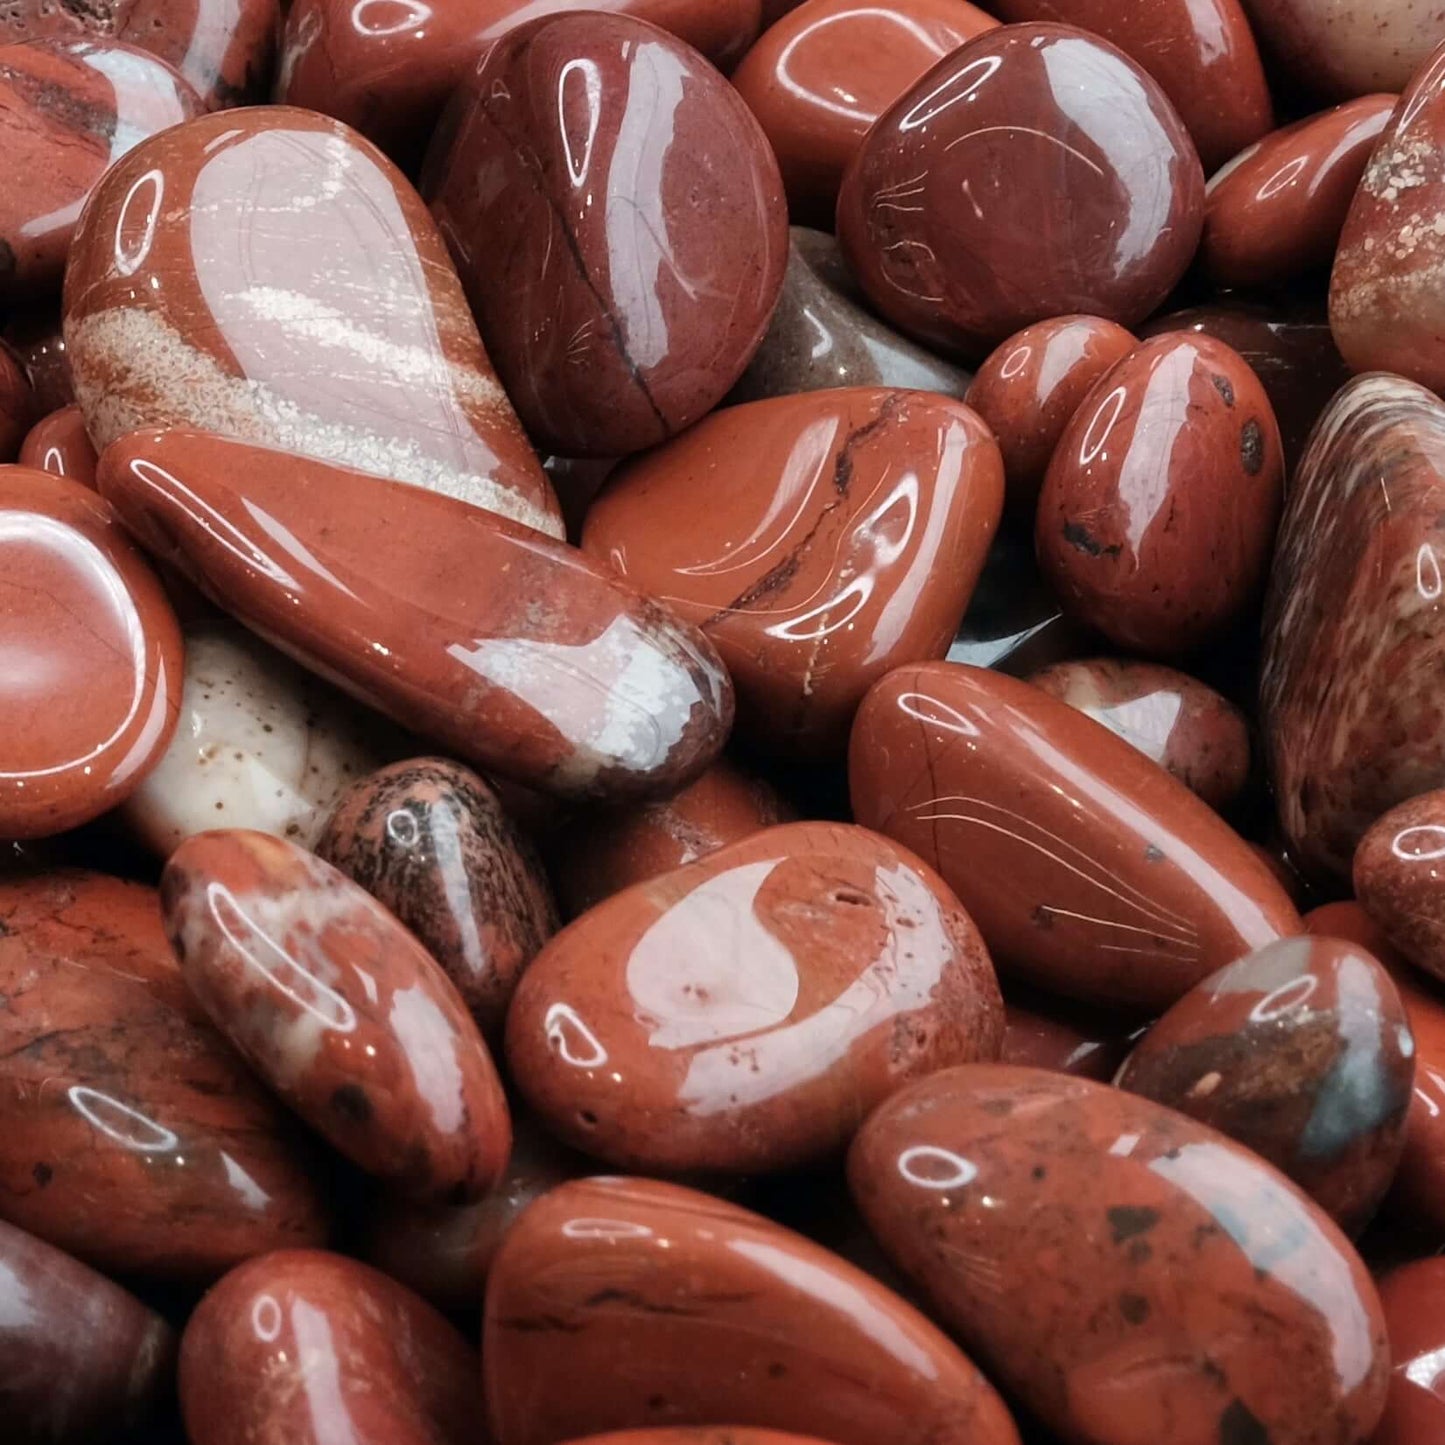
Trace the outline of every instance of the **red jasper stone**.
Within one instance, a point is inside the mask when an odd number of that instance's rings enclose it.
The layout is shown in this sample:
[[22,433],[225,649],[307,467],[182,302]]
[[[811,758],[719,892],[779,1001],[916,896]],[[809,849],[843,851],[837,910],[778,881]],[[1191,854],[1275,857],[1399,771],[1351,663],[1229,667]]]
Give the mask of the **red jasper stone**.
[[1445,783],[1445,738],[1434,677],[1441,651],[1437,606],[1443,588],[1439,521],[1445,510],[1445,407],[1436,396],[1401,378],[1370,374],[1348,384],[1323,413],[1291,485],[1274,557],[1264,623],[1261,717],[1282,832],[1305,869],[1348,877],[1356,844],[1369,826],[1395,803]]
[[478,1386],[476,1352],[433,1307],[387,1277],[353,1260],[321,1251],[285,1249],[250,1261],[228,1275],[206,1295],[189,1319],[181,1344],[179,1387],[187,1435],[193,1445],[243,1445],[272,1440],[295,1445],[484,1445],[486,1438]]
[[474,1018],[488,1035],[499,1032],[517,979],[558,925],[550,888],[527,842],[507,817],[497,796],[479,776],[450,760],[422,758],[398,762],[352,784],[339,798],[314,851],[375,897],[418,937],[457,988]]
[[155,891],[93,873],[50,873],[0,881],[0,1081],[0,1217],[105,1270],[205,1282],[256,1252],[323,1241],[327,1222],[317,1190],[283,1116],[220,1037],[202,1021],[166,942]]
[[1301,274],[1330,266],[1352,200],[1371,153],[1398,97],[1389,94],[1366,96],[1275,131],[1235,157],[1209,180],[1200,259],[1214,284],[1226,288],[1292,284]]
[[588,1438],[587,1445],[821,1445],[815,1438],[774,1431],[717,1427],[629,1429]]
[[1209,807],[1119,736],[1038,689],[995,672],[946,662],[897,669],[874,687],[858,711],[850,747],[850,787],[855,820],[892,836],[940,871],[980,929],[997,964],[1052,992],[1107,1004],[1165,1007],[1221,966],[1301,928],[1297,913],[1271,873]]
[[749,51],[732,80],[758,119],[777,156],[793,219],[811,224],[830,226],[843,173],[872,124],[926,72],[957,47],[999,23],[968,0],[806,0],[767,31]]
[[563,534],[559,507],[484,351],[440,236],[420,199],[391,163],[352,131],[323,116],[282,106],[205,116],[144,140],[111,168],[96,187],[75,235],[66,277],[65,339],[77,395],[97,449],[140,427],[188,426],[327,460],[457,497],[557,536]]
[[964,398],[993,430],[1004,460],[1008,509],[1020,515],[1032,516],[1047,467],[1064,428],[1094,383],[1138,345],[1136,338],[1122,327],[1100,317],[1062,316],[1035,323],[1002,342],[982,363]]
[[764,134],[740,97],[695,51],[665,32],[625,14],[567,13],[521,25],[496,42],[458,92],[432,142],[422,187],[450,247],[499,375],[528,432],[541,446],[568,456],[618,457],[654,445],[699,420],[726,395],[761,342],[782,285],[788,252],[787,215],[777,165]]
[[135,1439],[159,1414],[174,1363],[175,1340],[166,1321],[124,1290],[61,1251],[8,1224],[0,1223],[0,1405],[9,1445],[107,1445],[118,1439]]
[[905,333],[926,344],[979,357],[1023,326],[1051,317],[1082,312],[1133,325],[1162,303],[1193,257],[1202,222],[1205,180],[1193,145],[1159,84],[1110,43],[1064,25],[1018,25],[985,32],[938,63],[877,121],[848,169],[839,197],[837,225],[843,252],[873,306]]
[[668,445],[620,467],[587,514],[582,548],[701,629],[717,648],[737,687],[740,728],[763,750],[788,754],[841,750],[854,709],[870,684],[894,665],[944,656],[968,602],[999,521],[1004,483],[998,450],[984,423],[965,404],[931,394],[860,387],[783,397],[720,411]]
[[1228,966],[1191,990],[1146,1032],[1118,1074],[1117,1085],[1199,1120],[1235,1140],[1283,1170],[1351,1235],[1363,1229],[1391,1184],[1404,1147],[1406,1115],[1411,1099],[1416,1056],[1404,1006],[1383,965],[1357,943],[1319,936],[1280,940]]
[[276,1093],[357,1166],[417,1197],[461,1201],[482,1197],[501,1177],[512,1140],[506,1102],[488,1051],[457,992],[429,954],[385,909],[337,870],[293,844],[254,831],[220,830],[187,838],[167,861],[160,886],[165,929],[188,985],[209,1017]]
[[83,6],[54,3],[50,0],[15,0],[0,17],[0,41],[7,44],[40,40],[122,42],[153,54],[179,72],[210,109],[259,99],[268,79],[279,21],[278,0],[237,0],[221,8],[201,0],[104,0]]
[[939,1316],[1064,1441],[1143,1442],[1153,1433],[1175,1445],[1252,1441],[1294,1445],[1366,1440],[1383,1407],[1389,1367],[1383,1317],[1369,1274],[1335,1224],[1275,1169],[1212,1130],[1167,1108],[1088,1080],[1002,1065],[976,1064],[937,1073],[897,1094],[868,1120],[849,1153],[849,1181],[857,1205],[887,1253],[923,1292]]
[[15,460],[23,440],[37,410],[37,400],[25,371],[8,348],[0,344],[0,459],[6,462]]
[[100,463],[100,486],[147,545],[253,628],[357,697],[483,768],[562,795],[617,800],[668,793],[686,784],[715,758],[732,722],[732,692],[726,673],[707,640],[578,551],[439,494],[189,430],[134,433],[107,450]]
[[1026,680],[1109,728],[1173,775],[1214,808],[1225,809],[1243,791],[1250,772],[1249,721],[1233,704],[1199,680],[1161,665],[1115,658],[1094,658],[1057,663],[1031,674]]
[[[3,328],[4,345],[0,347],[0,396],[9,395],[15,387],[9,363],[17,358],[33,392],[33,408],[36,414],[46,414],[73,403],[75,399],[60,319],[57,311],[47,308],[31,308],[12,315]],[[0,414],[14,410],[13,405],[0,405]]]
[[1370,1445],[1419,1445],[1445,1436],[1445,1259],[1434,1257],[1415,1261],[1390,1271],[1378,1285],[1388,1333],[1393,1366],[1384,1414]]
[[[357,5],[354,0],[295,0],[287,13],[276,95],[281,103],[319,111],[348,123],[407,169],[419,159],[448,99],[494,42],[518,23],[578,8],[572,0],[393,0],[390,4]],[[739,59],[759,32],[759,0],[590,0],[587,9],[633,15],[669,31],[726,70]]]
[[162,756],[177,724],[183,661],[180,628],[161,585],[127,539],[110,506],[80,484],[27,468],[3,467],[0,471],[0,625],[4,637],[5,683],[0,690],[0,838],[27,838],[62,832],[100,815],[127,797]]
[[531,1206],[501,1245],[488,1284],[483,1336],[485,1393],[496,1445],[554,1445],[601,1431],[694,1425],[716,1420],[816,1436],[845,1445],[1019,1445],[1007,1408],[964,1354],[918,1311],[851,1264],[773,1222],[704,1194],[651,1180],[602,1178],[564,1184]]
[[906,1080],[950,1063],[997,1057],[1003,1024],[1001,1000],[987,953],[971,921],[933,870],[883,838],[845,824],[797,823],[769,829],[602,902],[550,941],[523,976],[507,1020],[507,1057],[513,1083],[559,1139],[620,1167],[645,1172],[769,1170],[813,1162],[840,1151],[869,1110]]
[[30,299],[60,287],[71,239],[84,201],[105,170],[144,137],[198,115],[203,107],[193,88],[167,64],[143,50],[106,40],[43,40],[21,45],[0,43],[0,144],[15,175],[25,179],[0,191],[0,297]]
[[1278,428],[1266,392],[1246,362],[1229,347],[1208,337],[1174,334],[1146,342],[1097,381],[1063,431],[1040,493],[1035,535],[1040,567],[1067,609],[1123,649],[1159,656],[1178,656],[1220,636],[1259,599],[1282,503],[1283,463]]
[[1051,1070],[1106,1081],[1111,1079],[1128,1052],[1128,1032],[1113,1012],[1095,1011],[1011,987],[1005,1006],[1006,1027],[999,1059],[1004,1063]]
[[50,413],[34,424],[26,434],[19,452],[20,465],[66,477],[84,486],[95,489],[97,454],[86,430],[83,415],[78,406],[70,405]]
[[1445,791],[1437,790],[1416,796],[1388,811],[1367,830],[1355,852],[1352,871],[1356,896],[1371,918],[1382,927],[1393,945],[1413,964],[1440,979],[1445,979]]

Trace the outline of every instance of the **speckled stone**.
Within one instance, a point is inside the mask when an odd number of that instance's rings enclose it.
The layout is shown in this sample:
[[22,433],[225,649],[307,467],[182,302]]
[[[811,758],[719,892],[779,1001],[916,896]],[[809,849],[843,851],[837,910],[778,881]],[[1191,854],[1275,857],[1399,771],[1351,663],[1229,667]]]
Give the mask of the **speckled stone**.
[[1363,836],[1355,852],[1352,869],[1356,897],[1373,920],[1382,927],[1392,943],[1412,964],[1445,981],[1445,790],[1424,792],[1391,809],[1375,822]]

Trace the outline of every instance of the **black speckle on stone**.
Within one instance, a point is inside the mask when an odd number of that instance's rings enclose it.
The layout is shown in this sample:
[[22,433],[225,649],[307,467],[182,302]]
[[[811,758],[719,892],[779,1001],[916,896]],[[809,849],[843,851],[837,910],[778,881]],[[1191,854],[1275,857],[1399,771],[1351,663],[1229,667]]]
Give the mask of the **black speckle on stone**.
[[1138,1325],[1143,1323],[1149,1318],[1150,1308],[1147,1298],[1134,1293],[1127,1292],[1120,1294],[1118,1302],[1121,1315],[1129,1324]]
[[767,1371],[768,1377],[775,1380],[783,1378],[787,1372],[786,1366],[781,1362],[775,1361],[769,1365]]
[[1215,388],[1228,407],[1232,407],[1235,403],[1235,393],[1232,384],[1228,378],[1220,374],[1210,373],[1210,379]]
[[1262,468],[1264,459],[1264,446],[1262,429],[1257,419],[1250,418],[1241,429],[1241,463],[1246,474],[1250,476],[1258,475]]
[[1037,927],[1043,930],[1051,930],[1054,922],[1054,916],[1051,910],[1045,905],[1037,905],[1031,913],[1031,922]]
[[353,1083],[346,1083],[334,1090],[331,1099],[332,1108],[352,1122],[361,1125],[367,1125],[372,1117],[372,1107],[366,1093],[360,1086]]
[[1104,545],[1084,525],[1067,520],[1063,525],[1063,536],[1070,545],[1092,557],[1120,555],[1122,548],[1121,544]]
[[38,1187],[43,1188],[49,1184],[53,1177],[53,1169],[48,1165],[42,1162],[38,1162],[33,1166],[32,1175]]
[[1149,1232],[1156,1227],[1160,1218],[1158,1211],[1146,1206],[1116,1206],[1106,1211],[1115,1244],[1121,1244]]
[[1036,1181],[1041,1181],[1045,1179],[1047,1175],[1047,1171],[1044,1165],[1038,1164],[1033,1167],[1032,1174],[1032,1178]]
[[1242,1402],[1234,1400],[1219,1419],[1219,1445],[1271,1445],[1271,1439],[1267,1429]]

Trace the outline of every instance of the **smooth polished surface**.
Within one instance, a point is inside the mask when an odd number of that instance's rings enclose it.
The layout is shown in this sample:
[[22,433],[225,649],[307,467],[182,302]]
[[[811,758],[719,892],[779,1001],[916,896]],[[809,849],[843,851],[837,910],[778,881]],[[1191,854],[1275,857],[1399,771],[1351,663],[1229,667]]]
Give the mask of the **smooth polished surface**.
[[206,1013],[275,1093],[357,1166],[416,1197],[461,1202],[482,1197],[500,1179],[510,1147],[510,1124],[505,1098],[489,1053],[455,988],[417,940],[369,895],[324,861],[283,840],[243,830],[217,830],[187,839],[167,861],[160,887],[165,930],[188,986]]
[[1163,1007],[1229,961],[1301,928],[1297,913],[1271,873],[1207,805],[1121,738],[1043,691],[995,672],[946,662],[898,669],[873,688],[858,712],[850,747],[850,787],[855,821],[893,837],[938,869],[981,930],[996,964],[1054,992],[1103,1003]]
[[994,431],[1004,461],[1008,510],[1022,516],[1031,516],[1050,460],[1064,428],[1094,383],[1139,344],[1134,336],[1112,321],[1090,316],[1061,316],[1035,323],[1003,341],[982,363],[964,398]]
[[132,1438],[155,1419],[168,1390],[175,1349],[174,1335],[164,1320],[123,1289],[66,1254],[12,1226],[0,1222],[0,1417],[5,1423],[7,1445],[108,1445],[115,1440]]
[[550,1445],[609,1430],[702,1424],[724,1418],[736,1424],[808,1434],[846,1445],[1018,1445],[1018,1435],[1004,1405],[969,1360],[925,1317],[860,1270],[798,1235],[714,1197],[653,1180],[593,1179],[563,1185],[532,1206],[502,1244],[489,1279],[482,1344],[485,1393],[496,1445]]
[[1382,927],[1394,945],[1412,964],[1445,981],[1445,790],[1420,794],[1393,808],[1376,821],[1363,836],[1353,858],[1352,872],[1356,896],[1368,914]]
[[977,357],[1035,320],[1073,313],[1095,314],[1128,326],[1144,318],[1163,301],[1192,259],[1202,223],[1205,179],[1193,144],[1157,83],[1113,45],[1065,25],[1019,25],[986,32],[944,59],[880,118],[851,163],[840,194],[837,221],[841,247],[870,301],[885,317],[918,341]]
[[734,84],[757,117],[777,156],[793,219],[812,225],[831,226],[843,173],[872,124],[927,71],[960,45],[998,24],[997,20],[966,0],[806,0],[759,38],[733,76]]
[[980,1064],[938,1073],[895,1096],[864,1125],[849,1155],[849,1182],[858,1207],[887,1252],[929,1299],[942,1320],[1063,1439],[1083,1445],[1138,1445],[1164,1437],[1174,1445],[1322,1445],[1366,1440],[1383,1407],[1389,1365],[1381,1308],[1367,1271],[1336,1226],[1275,1169],[1213,1131],[1172,1111],[1094,1082],[1042,1071]]
[[1255,373],[1233,349],[1209,337],[1173,334],[1147,341],[1096,381],[1060,437],[1040,494],[1035,535],[1040,568],[1069,611],[1123,650],[1174,658],[1217,638],[1259,601],[1282,503],[1283,463],[1278,427],[1267,396]]
[[618,800],[673,792],[702,771],[721,749],[732,720],[732,685],[708,640],[582,554],[539,533],[492,518],[447,496],[193,431],[132,433],[102,456],[99,484],[138,536],[244,622],[366,702],[483,768],[557,794]]
[[36,394],[23,367],[8,347],[0,346],[0,458],[7,462],[17,459],[24,438],[35,417],[38,407]]
[[34,390],[34,404],[37,414],[50,412],[75,401],[58,308],[49,305],[20,310],[9,317],[3,329],[4,347],[0,349],[4,362],[0,364],[0,370],[7,371],[12,357],[19,361]]
[[1293,283],[1303,275],[1329,266],[1354,195],[1372,151],[1398,98],[1393,94],[1366,96],[1275,131],[1233,158],[1208,181],[1201,260],[1211,280],[1219,287],[1263,287]]
[[486,1437],[478,1395],[476,1353],[459,1332],[429,1305],[389,1278],[353,1260],[321,1251],[286,1250],[264,1255],[233,1271],[204,1298],[191,1317],[182,1340],[179,1383],[182,1412],[191,1445],[253,1445],[273,1441],[296,1445],[483,1445]]
[[70,405],[48,414],[35,423],[26,434],[19,450],[18,461],[20,465],[66,477],[93,489],[95,485],[97,455],[86,431],[83,416],[78,406]]
[[0,144],[16,181],[0,189],[0,296],[31,301],[60,288],[68,249],[83,202],[106,169],[145,137],[200,114],[202,103],[190,85],[171,67],[145,51],[111,41],[40,41],[21,45],[0,43]]
[[1412,1098],[1416,1054],[1403,1003],[1384,967],[1364,948],[1350,941],[1318,936],[1281,940],[1230,965],[1201,983],[1150,1027],[1119,1072],[1116,1085],[1195,1118],[1242,1144],[1281,1169],[1352,1235],[1365,1227],[1391,1183],[1404,1148],[1406,1115]]
[[1439,700],[1433,677],[1441,654],[1442,580],[1439,520],[1445,508],[1445,404],[1410,381],[1379,374],[1360,377],[1342,389],[1324,413],[1293,479],[1276,548],[1264,621],[1261,720],[1282,830],[1295,855],[1306,869],[1348,877],[1355,846],[1368,827],[1394,804],[1445,782],[1445,735],[1438,726]]
[[77,396],[98,449],[134,428],[186,425],[329,460],[456,497],[560,537],[559,506],[492,370],[436,227],[412,187],[378,151],[338,122],[288,107],[267,107],[207,116],[141,142],[104,175],[77,230],[66,277],[65,341]]
[[0,1216],[98,1267],[130,1276],[208,1282],[251,1254],[287,1246],[320,1243],[328,1227],[315,1181],[284,1116],[219,1036],[203,1023],[167,945],[155,891],[100,875],[69,872],[0,880],[0,1088]]
[[814,1162],[840,1151],[871,1108],[907,1080],[951,1063],[997,1058],[1003,1027],[1002,1004],[986,949],[971,921],[933,870],[880,836],[848,825],[808,822],[774,827],[604,901],[552,939],[522,977],[508,1019],[506,1041],[511,1080],[552,1131],[567,1143],[623,1169],[652,1173],[780,1169]]
[[1414,1261],[1391,1271],[1380,1281],[1379,1292],[1388,1331],[1393,1365],[1384,1417],[1371,1440],[1371,1445],[1417,1445],[1445,1436],[1445,1259],[1434,1257]]
[[432,142],[421,187],[450,248],[497,371],[530,436],[541,447],[569,456],[617,457],[657,444],[705,416],[733,386],[762,340],[783,282],[788,252],[787,216],[777,164],[765,136],[736,91],[692,50],[669,34],[630,16],[571,12],[521,25],[496,42],[455,96]]
[[0,838],[26,838],[58,833],[88,821],[123,801],[161,759],[177,724],[183,663],[181,631],[163,589],[121,528],[111,507],[80,484],[30,469],[3,466],[0,470],[0,617],[4,682],[0,690]]
[[[280,103],[321,111],[353,126],[404,167],[417,162],[446,102],[497,38],[521,22],[577,7],[573,0],[375,0],[294,0],[287,13],[276,92]],[[725,71],[736,63],[760,29],[759,0],[591,0],[585,9],[629,14],[656,24],[697,49]]]
[[842,748],[853,712],[869,685],[894,665],[944,656],[961,620],[996,529],[1002,506],[1003,474],[997,446],[980,418],[961,402],[922,393],[860,388],[768,400],[720,411],[664,447],[620,467],[587,513],[582,549],[700,629],[715,644],[737,688],[739,728],[762,751],[795,755]]
[[1223,809],[1237,798],[1249,780],[1251,748],[1248,719],[1231,702],[1197,679],[1165,666],[1125,659],[1099,657],[1057,663],[1029,675],[1028,682],[1101,723],[1180,780],[1213,808]]
[[1051,1070],[1106,1081],[1110,1080],[1128,1052],[1129,1030],[1112,1010],[1095,1010],[1010,985],[1010,996],[1005,1002],[1006,1027],[999,1062]]
[[474,1018],[489,1036],[499,1033],[516,981],[558,924],[549,884],[530,847],[484,779],[459,764],[443,758],[416,758],[399,762],[354,783],[340,796],[314,850],[377,899],[417,936],[454,984]]

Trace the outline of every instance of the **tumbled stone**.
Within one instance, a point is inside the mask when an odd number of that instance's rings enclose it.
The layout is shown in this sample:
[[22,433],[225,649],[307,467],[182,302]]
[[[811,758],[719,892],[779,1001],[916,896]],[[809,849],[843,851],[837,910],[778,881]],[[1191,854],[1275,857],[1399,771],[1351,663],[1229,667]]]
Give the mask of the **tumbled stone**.
[[250,1445],[264,1440],[309,1445],[483,1445],[486,1436],[477,1381],[476,1350],[430,1305],[387,1277],[351,1259],[318,1250],[284,1250],[245,1263],[213,1288],[192,1313],[181,1343],[179,1385],[181,1408],[190,1445]]
[[1111,1079],[1128,1052],[1129,1030],[1112,1011],[1099,1011],[1011,986],[1009,997],[1005,1001],[1005,1032],[999,1059],[1004,1063],[1051,1070],[1106,1081]]
[[656,1181],[602,1178],[563,1184],[530,1207],[499,1249],[488,1285],[482,1349],[485,1392],[496,1445],[551,1445],[604,1431],[699,1424],[724,1418],[736,1425],[809,1434],[845,1445],[1017,1445],[1018,1435],[1006,1408],[974,1365],[926,1317],[852,1265],[770,1221],[705,1194]]
[[66,278],[65,341],[77,396],[98,449],[138,427],[188,426],[328,460],[453,496],[560,537],[558,504],[492,370],[438,232],[416,193],[385,157],[339,122],[289,107],[268,107],[204,117],[144,140],[111,168],[96,187],[75,236]]
[[736,91],[683,42],[629,15],[563,13],[514,28],[494,44],[457,93],[431,143],[422,188],[454,257],[497,371],[529,434],[543,447],[570,456],[620,457],[660,442],[705,416],[735,383],[765,334],[788,261],[787,216],[777,165],[764,134]]
[[27,431],[34,419],[37,409],[36,395],[24,369],[8,347],[0,345],[0,461],[9,462],[17,458]]
[[1352,868],[1355,895],[1408,961],[1438,978],[1445,979],[1445,791],[1437,790],[1421,794],[1389,810],[1368,829],[1356,850]]
[[1041,570],[1068,609],[1119,647],[1155,656],[1177,657],[1217,638],[1259,601],[1282,503],[1283,463],[1279,432],[1267,395],[1253,371],[1235,351],[1209,337],[1173,334],[1147,341],[1098,379],[1062,432],[1040,494],[1035,536]]
[[27,468],[0,467],[0,624],[4,640],[4,686],[0,688],[0,838],[39,837],[76,827],[121,803],[160,760],[177,725],[183,664],[182,633],[164,591],[126,536],[110,506],[80,484]]
[[558,924],[548,883],[531,849],[485,781],[461,765],[438,757],[400,761],[352,784],[340,797],[313,850],[376,898],[416,935],[454,984],[475,1020],[489,1036],[499,1032],[517,980]]
[[460,1202],[481,1197],[500,1179],[511,1145],[507,1104],[489,1054],[456,989],[418,941],[369,895],[326,862],[281,839],[242,830],[219,830],[189,838],[170,856],[162,876],[161,897],[165,928],[187,984],[216,1027],[227,1036],[265,1082],[338,1150],[364,1170],[417,1197]]
[[[3,329],[4,345],[0,347],[0,372],[9,373],[8,362],[17,359],[33,391],[33,409],[36,415],[45,414],[74,403],[75,398],[58,310],[48,307],[34,307],[16,313],[9,317]],[[0,396],[9,393],[14,383],[7,379],[0,389]]]
[[201,1021],[165,939],[155,890],[95,874],[67,872],[0,880],[0,1098],[0,1217],[100,1268],[132,1276],[208,1281],[251,1255],[285,1246],[321,1243],[327,1228],[319,1191],[286,1119],[220,1037]]
[[853,159],[840,192],[837,221],[840,244],[871,303],[893,324],[918,341],[977,358],[1035,320],[1075,313],[1098,315],[1130,327],[1162,303],[1193,257],[1202,223],[1205,179],[1193,145],[1159,84],[1110,43],[1067,26],[1030,24],[989,30],[942,60],[878,120]]
[[83,416],[78,406],[71,405],[50,413],[35,423],[26,434],[20,448],[18,459],[20,465],[67,477],[86,487],[95,488],[97,455],[86,431]]
[[737,688],[739,727],[759,749],[787,754],[841,749],[853,712],[868,686],[893,665],[944,656],[966,607],[1001,515],[1003,476],[998,450],[983,421],[961,402],[925,394],[861,387],[773,399],[719,411],[671,443],[620,467],[587,513],[582,548],[698,627],[715,644]]
[[145,544],[251,627],[360,699],[484,769],[560,795],[616,800],[669,793],[698,775],[720,751],[732,721],[732,690],[726,673],[707,639],[575,549],[441,494],[194,431],[132,433],[101,457],[100,485]]
[[1057,663],[1029,675],[1027,681],[1107,727],[1173,775],[1214,808],[1223,810],[1239,796],[1250,778],[1250,743],[1248,719],[1232,703],[1199,680],[1162,665],[1117,658],[1092,658]]
[[1398,802],[1445,783],[1445,741],[1435,674],[1445,636],[1440,555],[1445,547],[1445,404],[1412,382],[1386,375],[1367,375],[1344,386],[1322,416],[1290,487],[1273,562],[1264,625],[1260,716],[1283,835],[1305,869],[1347,877],[1356,844],[1372,822]]
[[145,137],[200,114],[202,103],[191,86],[170,66],[145,51],[107,40],[43,40],[25,44],[0,44],[0,146],[19,181],[0,191],[0,296],[30,300],[60,288],[69,246],[84,201],[105,170]]
[[850,789],[855,820],[894,838],[940,871],[980,929],[996,964],[1055,993],[1115,1005],[1167,1006],[1216,969],[1301,927],[1297,913],[1271,873],[1205,803],[1110,730],[1038,689],[995,672],[945,662],[897,669],[873,688],[858,711],[850,746]]
[[839,1152],[870,1109],[906,1080],[949,1063],[997,1057],[1003,1024],[1001,1001],[987,952],[972,923],[934,872],[884,838],[845,824],[797,823],[769,829],[602,902],[551,941],[521,978],[508,1019],[506,1040],[511,1079],[552,1132],[568,1144],[627,1170],[670,1173],[698,1170],[744,1173],[810,1163]]
[[1389,1338],[1393,1366],[1384,1414],[1371,1440],[1371,1445],[1422,1445],[1445,1434],[1445,1259],[1434,1257],[1413,1261],[1390,1271],[1379,1281],[1379,1293]]

